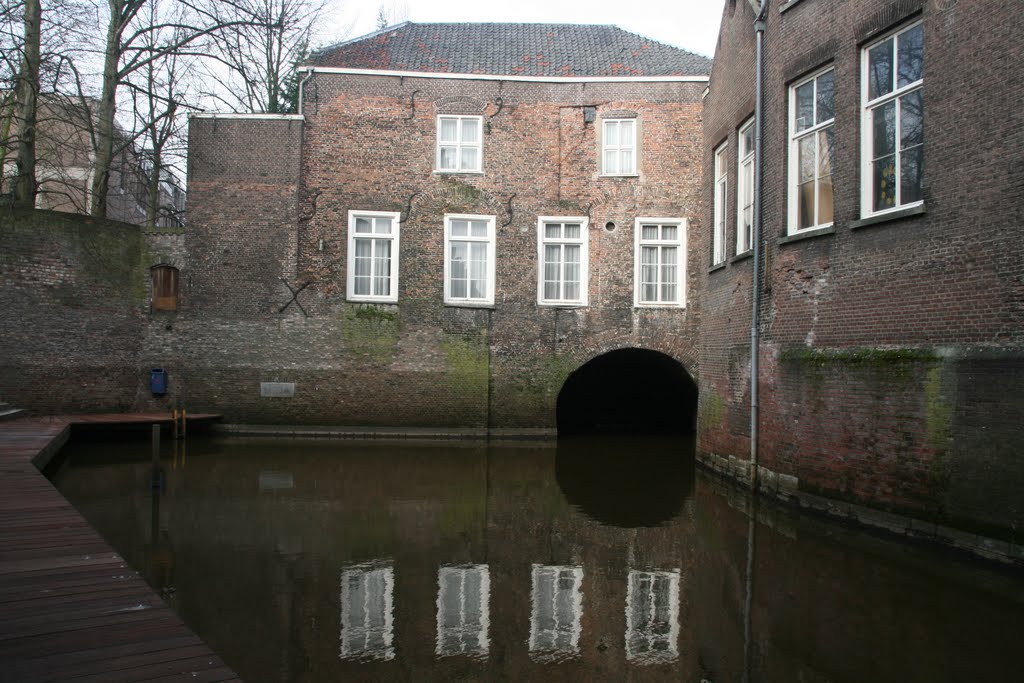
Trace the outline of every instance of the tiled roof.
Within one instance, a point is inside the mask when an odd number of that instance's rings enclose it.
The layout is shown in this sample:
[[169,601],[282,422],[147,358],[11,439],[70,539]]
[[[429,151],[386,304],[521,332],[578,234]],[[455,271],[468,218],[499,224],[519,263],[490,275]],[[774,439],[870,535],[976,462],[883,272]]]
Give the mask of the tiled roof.
[[707,76],[710,72],[711,59],[607,25],[520,23],[418,23],[406,22],[369,35],[325,48],[313,54],[310,61],[313,66],[399,71],[549,77]]

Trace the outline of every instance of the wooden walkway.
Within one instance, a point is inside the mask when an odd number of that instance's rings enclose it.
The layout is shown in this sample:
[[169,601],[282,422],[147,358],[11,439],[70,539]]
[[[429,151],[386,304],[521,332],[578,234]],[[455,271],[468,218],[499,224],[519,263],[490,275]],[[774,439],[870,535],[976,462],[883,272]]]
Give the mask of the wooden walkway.
[[[67,440],[73,424],[117,426],[171,423],[170,415],[113,415],[103,416],[21,419],[0,423],[0,682],[29,683],[48,681],[100,682],[159,681],[217,682],[240,679],[206,646],[64,499],[39,470]],[[196,415],[196,421],[214,419],[218,416]]]

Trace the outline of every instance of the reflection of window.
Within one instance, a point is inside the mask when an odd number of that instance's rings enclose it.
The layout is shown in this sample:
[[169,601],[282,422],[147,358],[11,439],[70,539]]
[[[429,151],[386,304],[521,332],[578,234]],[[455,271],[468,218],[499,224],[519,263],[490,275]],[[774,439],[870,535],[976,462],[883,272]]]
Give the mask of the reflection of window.
[[581,630],[582,602],[581,586],[583,575],[582,567],[551,566],[533,565],[531,598],[532,602],[530,638],[529,645],[531,657],[542,660],[558,658],[579,653],[579,639]]
[[340,657],[385,660],[393,659],[395,654],[393,643],[393,569],[389,564],[373,563],[350,567],[341,572],[341,638]]
[[540,266],[538,275],[539,303],[553,305],[566,304],[587,305],[588,242],[588,221],[587,217],[573,218],[541,217],[538,221],[538,243]]
[[164,264],[160,264],[151,268],[152,286],[152,310],[176,311],[177,303],[179,287],[179,272],[177,268]]
[[635,305],[640,306],[681,306],[685,304],[685,223],[682,219],[638,218],[635,227]]
[[495,241],[495,216],[465,215],[445,215],[445,247],[444,278],[445,282],[444,303],[456,305],[488,305],[494,303],[495,261],[494,257]]
[[603,170],[603,175],[636,175],[636,119],[605,119],[603,123],[603,134],[602,138]]
[[862,191],[861,212],[863,216],[920,203],[923,195],[923,25],[918,22],[864,48],[862,52]]
[[754,160],[754,120],[752,119],[739,129],[738,136],[738,166],[737,189],[737,240],[736,253],[740,254],[752,248]]
[[436,654],[440,656],[460,654],[485,655],[489,648],[489,574],[487,565],[474,565],[455,567],[441,567],[438,572],[437,627]]
[[644,664],[674,661],[678,656],[679,614],[679,591],[680,575],[679,570],[665,571],[640,571],[630,570],[628,577],[628,589],[626,605],[626,659]]
[[726,233],[727,194],[727,160],[726,155],[727,143],[723,143],[714,151],[714,212],[712,265],[716,265],[724,262],[726,257],[726,249],[725,245]]
[[834,156],[835,72],[831,68],[790,87],[789,207],[789,233],[830,225],[833,221],[833,195],[832,172]]
[[482,154],[481,137],[482,116],[439,116],[437,124],[437,150],[436,167],[439,172],[482,172]]
[[365,301],[397,302],[399,228],[399,213],[367,211],[363,212],[349,211],[347,286],[348,300]]

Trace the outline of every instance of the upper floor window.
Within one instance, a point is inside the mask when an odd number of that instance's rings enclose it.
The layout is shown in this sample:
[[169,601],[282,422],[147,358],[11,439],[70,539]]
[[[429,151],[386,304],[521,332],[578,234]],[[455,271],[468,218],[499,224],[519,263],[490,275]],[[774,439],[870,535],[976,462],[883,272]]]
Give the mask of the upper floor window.
[[636,170],[637,145],[636,140],[636,119],[605,119],[603,123],[602,141],[603,175],[636,175]]
[[865,216],[920,203],[923,196],[923,25],[917,22],[867,46],[862,51],[862,136],[861,215]]
[[151,268],[152,288],[152,297],[151,304],[152,310],[158,310],[177,311],[179,285],[179,270],[173,266],[166,264],[159,264]]
[[357,565],[342,570],[340,579],[341,587],[340,595],[341,626],[339,655],[341,659],[390,660],[395,658],[393,619],[393,598],[394,576],[393,568],[388,562]]
[[538,300],[541,305],[587,305],[588,261],[588,219],[584,217],[539,217],[538,222],[538,259],[540,266],[538,270]]
[[556,661],[577,655],[580,651],[579,640],[582,630],[582,594],[583,568],[579,566],[552,566],[535,564],[532,568],[531,608],[529,649],[531,658],[537,661]]
[[465,566],[442,566],[438,571],[437,626],[435,652],[439,657],[466,654],[480,656],[489,652],[489,610],[490,588],[489,569],[487,565],[469,565]]
[[494,301],[495,275],[495,217],[478,215],[445,215],[444,302],[453,305],[492,305]]
[[833,195],[832,172],[834,156],[835,76],[834,69],[828,69],[801,82],[790,88],[789,203],[788,233],[830,225],[833,221]]
[[752,246],[754,163],[754,120],[752,119],[739,128],[738,141],[737,219],[736,254],[748,251]]
[[399,238],[399,214],[391,212],[361,211],[349,211],[347,279],[347,298],[356,301],[397,302]]
[[678,658],[680,570],[676,569],[665,571],[640,571],[631,569],[628,574],[628,587],[626,607],[626,630],[625,647],[627,660],[644,664],[669,663]]
[[638,218],[635,227],[635,306],[683,306],[685,302],[685,232],[686,224],[684,219]]
[[444,172],[482,172],[482,116],[458,116],[444,115],[438,117],[437,132],[437,147],[436,170]]
[[723,143],[714,151],[714,206],[712,252],[712,265],[716,265],[724,262],[726,257],[726,248],[725,241],[726,237],[727,191],[727,143]]

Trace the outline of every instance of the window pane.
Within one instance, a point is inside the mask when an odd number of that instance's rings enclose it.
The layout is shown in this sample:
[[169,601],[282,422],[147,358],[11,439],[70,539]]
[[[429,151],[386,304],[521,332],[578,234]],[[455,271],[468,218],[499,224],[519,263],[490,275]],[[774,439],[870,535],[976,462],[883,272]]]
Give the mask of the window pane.
[[667,240],[677,240],[678,226],[672,225],[666,225],[662,227],[662,239]]
[[479,170],[478,159],[478,149],[475,147],[463,147],[461,150],[461,163],[460,170]]
[[796,88],[795,95],[795,131],[798,132],[807,129],[814,125],[814,84],[812,80]]
[[470,221],[470,235],[474,237],[488,237],[488,225],[486,221]]
[[453,279],[451,283],[451,297],[463,299],[467,298],[468,284],[465,279]]
[[798,182],[803,183],[809,181],[813,181],[817,164],[815,150],[815,138],[814,134],[809,134],[798,141]]
[[391,234],[392,218],[377,218],[374,222],[374,232],[377,234]]
[[387,296],[390,292],[391,243],[390,240],[382,240],[375,240],[376,252],[373,262],[374,266],[374,295],[383,296]]
[[475,119],[462,119],[462,143],[475,143],[479,139],[478,128],[480,122]]
[[634,122],[620,122],[620,146],[632,146],[634,138]]
[[821,123],[834,118],[834,93],[835,95],[834,74],[833,70],[821,75],[817,80],[816,111],[816,123]]
[[469,235],[469,222],[465,220],[452,220],[450,224],[451,226],[451,235],[457,237],[464,237]]
[[546,223],[544,227],[544,234],[545,238],[557,238],[561,237],[562,225],[558,223]]
[[604,131],[604,142],[605,146],[618,146],[618,126],[617,122],[605,122]]
[[439,140],[442,142],[448,142],[455,143],[458,139],[457,135],[458,125],[457,120],[453,118],[442,118],[440,121],[440,129]]
[[658,239],[658,233],[659,225],[642,225],[641,230],[641,239],[646,240],[654,240]]
[[893,87],[892,67],[893,53],[893,40],[890,38],[880,43],[869,50],[868,57],[869,101],[892,91]]
[[834,153],[834,127],[830,126],[819,132],[819,164],[818,175],[819,179],[817,205],[817,225],[833,222],[833,189],[831,176]]
[[451,251],[451,255],[450,274],[453,279],[465,279],[468,275],[467,263],[468,257],[468,244],[463,242],[457,242],[450,245]]
[[873,110],[873,157],[877,159],[894,153],[896,148],[895,141],[895,101],[889,101]]
[[922,199],[923,163],[923,146],[917,146],[902,151],[901,158],[901,195],[900,199],[902,204],[915,202]]
[[898,64],[897,87],[902,87],[921,79],[923,74],[923,25],[919,25],[904,32],[898,36]]
[[798,185],[798,207],[799,211],[798,222],[798,228],[802,229],[810,227],[814,225],[814,198],[815,182],[812,180]]
[[609,150],[605,152],[605,166],[604,170],[605,174],[615,174],[619,172],[618,165],[618,154],[614,151]]
[[900,126],[901,148],[905,148],[923,144],[923,94],[921,89],[917,89],[899,98],[900,106]]
[[833,189],[831,176],[825,176],[819,180],[818,191],[818,224],[824,224],[833,222]]
[[873,161],[873,209],[877,211],[886,209],[895,206],[895,155],[890,155]]
[[620,154],[622,155],[620,173],[632,173],[635,171],[634,162],[634,156],[632,150],[622,150]]
[[370,219],[362,217],[357,217],[355,221],[355,231],[358,233],[367,233],[371,232],[371,224]]
[[754,125],[748,125],[741,133],[741,156],[746,156],[754,151]]
[[440,151],[440,168],[443,170],[456,170],[457,148],[453,147],[442,147]]
[[579,239],[581,235],[581,224],[564,224],[564,237],[568,239]]

